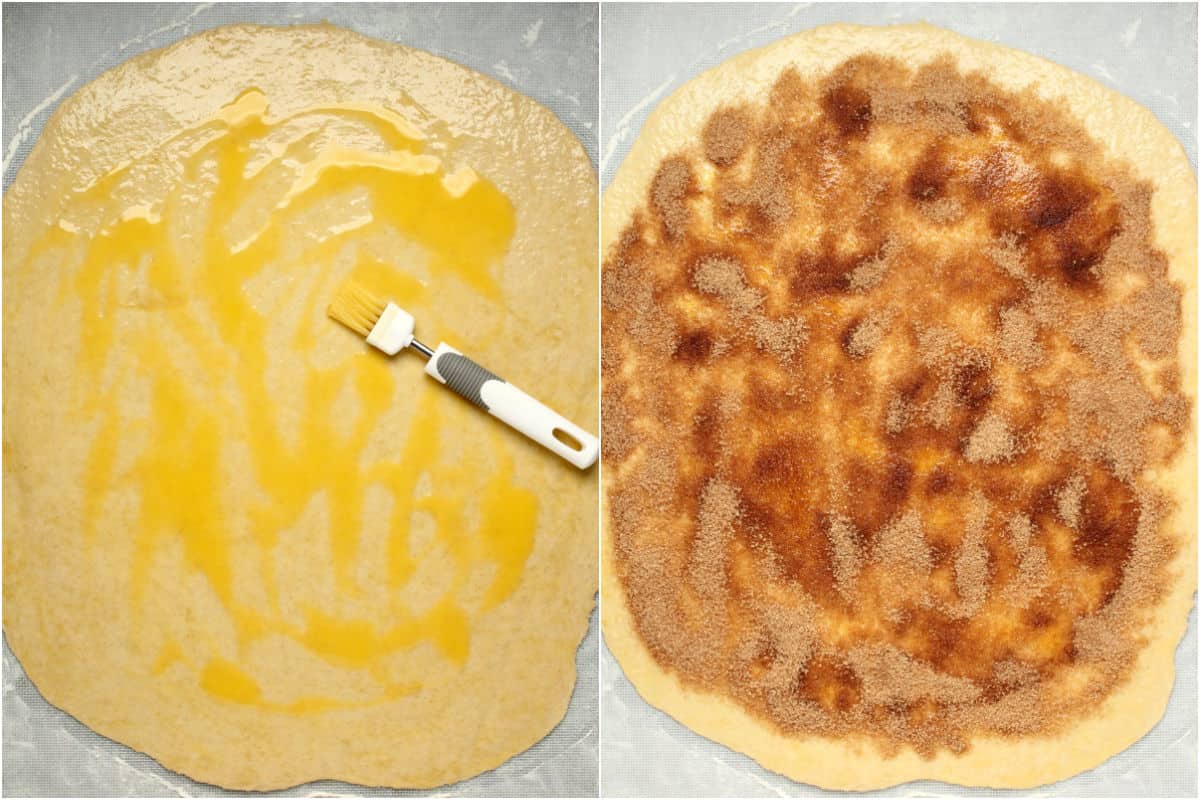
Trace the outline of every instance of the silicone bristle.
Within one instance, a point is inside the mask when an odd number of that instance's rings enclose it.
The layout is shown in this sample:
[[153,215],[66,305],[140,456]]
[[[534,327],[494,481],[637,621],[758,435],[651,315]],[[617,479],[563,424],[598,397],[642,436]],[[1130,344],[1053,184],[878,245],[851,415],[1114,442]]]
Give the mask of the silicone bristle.
[[365,337],[370,334],[386,307],[386,301],[379,298],[367,289],[354,281],[348,281],[341,289],[327,309],[328,316]]

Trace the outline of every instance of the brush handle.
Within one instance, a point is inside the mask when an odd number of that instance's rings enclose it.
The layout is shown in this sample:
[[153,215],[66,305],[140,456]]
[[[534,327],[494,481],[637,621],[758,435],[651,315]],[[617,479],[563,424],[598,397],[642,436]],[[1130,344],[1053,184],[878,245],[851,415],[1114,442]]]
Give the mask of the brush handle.
[[596,461],[599,451],[598,439],[535,399],[442,342],[427,363],[425,372],[468,400],[579,468],[586,469]]

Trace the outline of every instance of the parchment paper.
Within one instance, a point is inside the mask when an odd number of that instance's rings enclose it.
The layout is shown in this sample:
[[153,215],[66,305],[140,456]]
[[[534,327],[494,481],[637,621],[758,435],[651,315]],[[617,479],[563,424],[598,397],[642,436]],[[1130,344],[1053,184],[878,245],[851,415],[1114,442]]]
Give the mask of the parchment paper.
[[[1196,162],[1197,56],[1197,15],[1195,4],[1052,4],[1048,3],[910,4],[734,4],[605,4],[602,9],[602,184],[606,187],[653,107],[687,80],[738,53],[807,28],[834,22],[877,24],[925,21],[971,36],[1031,52],[1084,73],[1149,107],[1182,142],[1194,167]],[[835,795],[769,772],[747,757],[701,737],[642,700],[605,646],[601,651],[601,793],[607,797],[750,797]],[[1166,716],[1145,738],[1092,771],[1031,792],[972,790],[929,781],[918,782],[871,794],[886,796],[983,796],[1197,797],[1197,680],[1196,611],[1192,609],[1187,635],[1176,653],[1176,682]]]
[[[234,22],[289,24],[326,21],[377,38],[421,48],[487,74],[549,107],[580,138],[594,164],[597,156],[598,10],[595,4],[109,4],[5,3],[3,9],[3,98],[4,186],[6,190],[57,103],[105,70],[141,52],[161,47],[204,29]],[[233,794],[171,773],[143,754],[100,736],[40,697],[5,642],[3,657],[3,796],[204,796]],[[538,744],[491,772],[434,792],[436,796],[596,796],[598,767],[596,615],[576,656],[578,681],[565,719]],[[278,793],[303,796],[369,795],[425,795],[429,793],[374,790],[326,780]]]

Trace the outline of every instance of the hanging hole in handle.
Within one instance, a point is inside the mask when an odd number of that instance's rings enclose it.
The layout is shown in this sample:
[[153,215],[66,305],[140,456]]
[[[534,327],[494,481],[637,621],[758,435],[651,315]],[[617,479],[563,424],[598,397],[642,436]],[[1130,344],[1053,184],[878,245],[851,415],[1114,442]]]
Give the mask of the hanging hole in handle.
[[560,428],[554,428],[552,432],[553,437],[571,449],[578,452],[583,450],[583,444],[576,439],[568,432]]

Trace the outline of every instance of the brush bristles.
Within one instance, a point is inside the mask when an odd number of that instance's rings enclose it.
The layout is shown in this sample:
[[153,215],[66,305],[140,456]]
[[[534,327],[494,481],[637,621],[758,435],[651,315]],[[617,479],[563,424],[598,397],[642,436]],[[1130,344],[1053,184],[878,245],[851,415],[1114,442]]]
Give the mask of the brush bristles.
[[328,316],[363,336],[367,336],[375,326],[386,307],[387,303],[376,296],[363,286],[353,281],[347,281],[327,309]]

